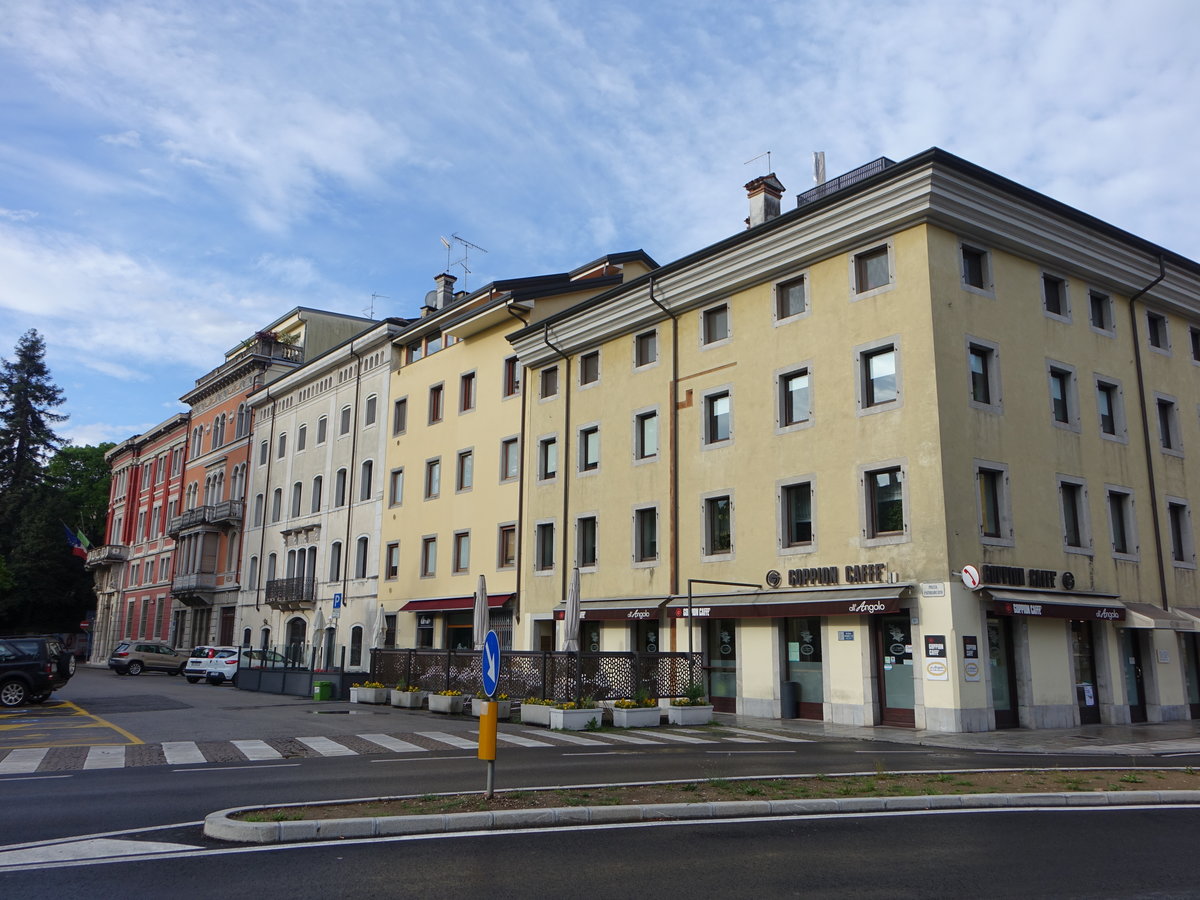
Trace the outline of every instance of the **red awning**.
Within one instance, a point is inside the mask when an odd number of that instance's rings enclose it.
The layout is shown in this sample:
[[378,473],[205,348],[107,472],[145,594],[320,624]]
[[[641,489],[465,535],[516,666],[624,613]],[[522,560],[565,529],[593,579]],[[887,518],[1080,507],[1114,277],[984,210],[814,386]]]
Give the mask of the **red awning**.
[[[470,610],[474,608],[475,599],[474,595],[464,597],[442,598],[410,601],[400,608],[400,611],[419,612],[434,612]],[[514,595],[510,593],[488,595],[488,609],[504,606]]]

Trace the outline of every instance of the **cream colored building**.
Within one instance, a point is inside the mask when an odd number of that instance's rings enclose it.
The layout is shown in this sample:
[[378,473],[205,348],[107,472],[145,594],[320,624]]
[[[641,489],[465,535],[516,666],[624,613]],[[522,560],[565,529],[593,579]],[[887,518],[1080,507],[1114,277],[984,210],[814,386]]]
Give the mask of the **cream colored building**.
[[581,570],[583,650],[702,650],[717,709],[955,732],[1200,716],[1200,603],[1193,518],[1200,496],[1200,265],[937,149],[898,162],[880,160],[799,196],[796,210],[779,214],[782,187],[773,175],[751,182],[748,230],[509,334],[525,374],[518,647],[541,646],[566,593],[572,567]]

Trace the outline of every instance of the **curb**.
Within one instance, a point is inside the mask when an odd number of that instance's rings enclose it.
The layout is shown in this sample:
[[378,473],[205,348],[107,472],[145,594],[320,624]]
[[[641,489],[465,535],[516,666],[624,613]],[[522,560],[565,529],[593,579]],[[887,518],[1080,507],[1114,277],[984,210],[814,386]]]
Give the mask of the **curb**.
[[237,821],[231,816],[265,807],[238,807],[211,813],[206,817],[203,831],[206,837],[233,842],[262,844],[333,839],[431,834],[549,827],[798,815],[964,809],[1083,807],[1200,803],[1200,790],[1180,791],[1077,792],[1006,794],[976,794],[806,800],[744,801],[588,807],[572,807],[403,816],[266,822]]

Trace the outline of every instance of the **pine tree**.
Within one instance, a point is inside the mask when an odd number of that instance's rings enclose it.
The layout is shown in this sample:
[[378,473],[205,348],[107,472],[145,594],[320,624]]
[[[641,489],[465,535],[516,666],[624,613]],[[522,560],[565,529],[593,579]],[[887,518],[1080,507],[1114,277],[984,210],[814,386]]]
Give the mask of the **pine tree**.
[[11,514],[21,506],[19,498],[31,496],[41,481],[46,461],[63,440],[53,431],[53,424],[64,421],[67,417],[52,411],[64,402],[61,389],[51,381],[44,357],[46,344],[37,331],[30,329],[17,342],[14,360],[0,359],[0,526],[12,526]]

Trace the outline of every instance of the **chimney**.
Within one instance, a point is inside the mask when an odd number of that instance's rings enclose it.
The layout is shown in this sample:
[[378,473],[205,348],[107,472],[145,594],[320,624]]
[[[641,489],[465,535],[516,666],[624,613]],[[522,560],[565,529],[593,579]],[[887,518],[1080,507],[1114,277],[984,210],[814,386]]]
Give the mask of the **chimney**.
[[745,185],[750,205],[750,214],[746,222],[749,229],[779,216],[781,208],[780,200],[785,189],[773,173],[752,180]]
[[435,304],[438,309],[445,309],[454,299],[454,285],[457,279],[452,275],[448,273],[442,273],[435,277],[435,283],[437,284],[436,293],[437,295]]

